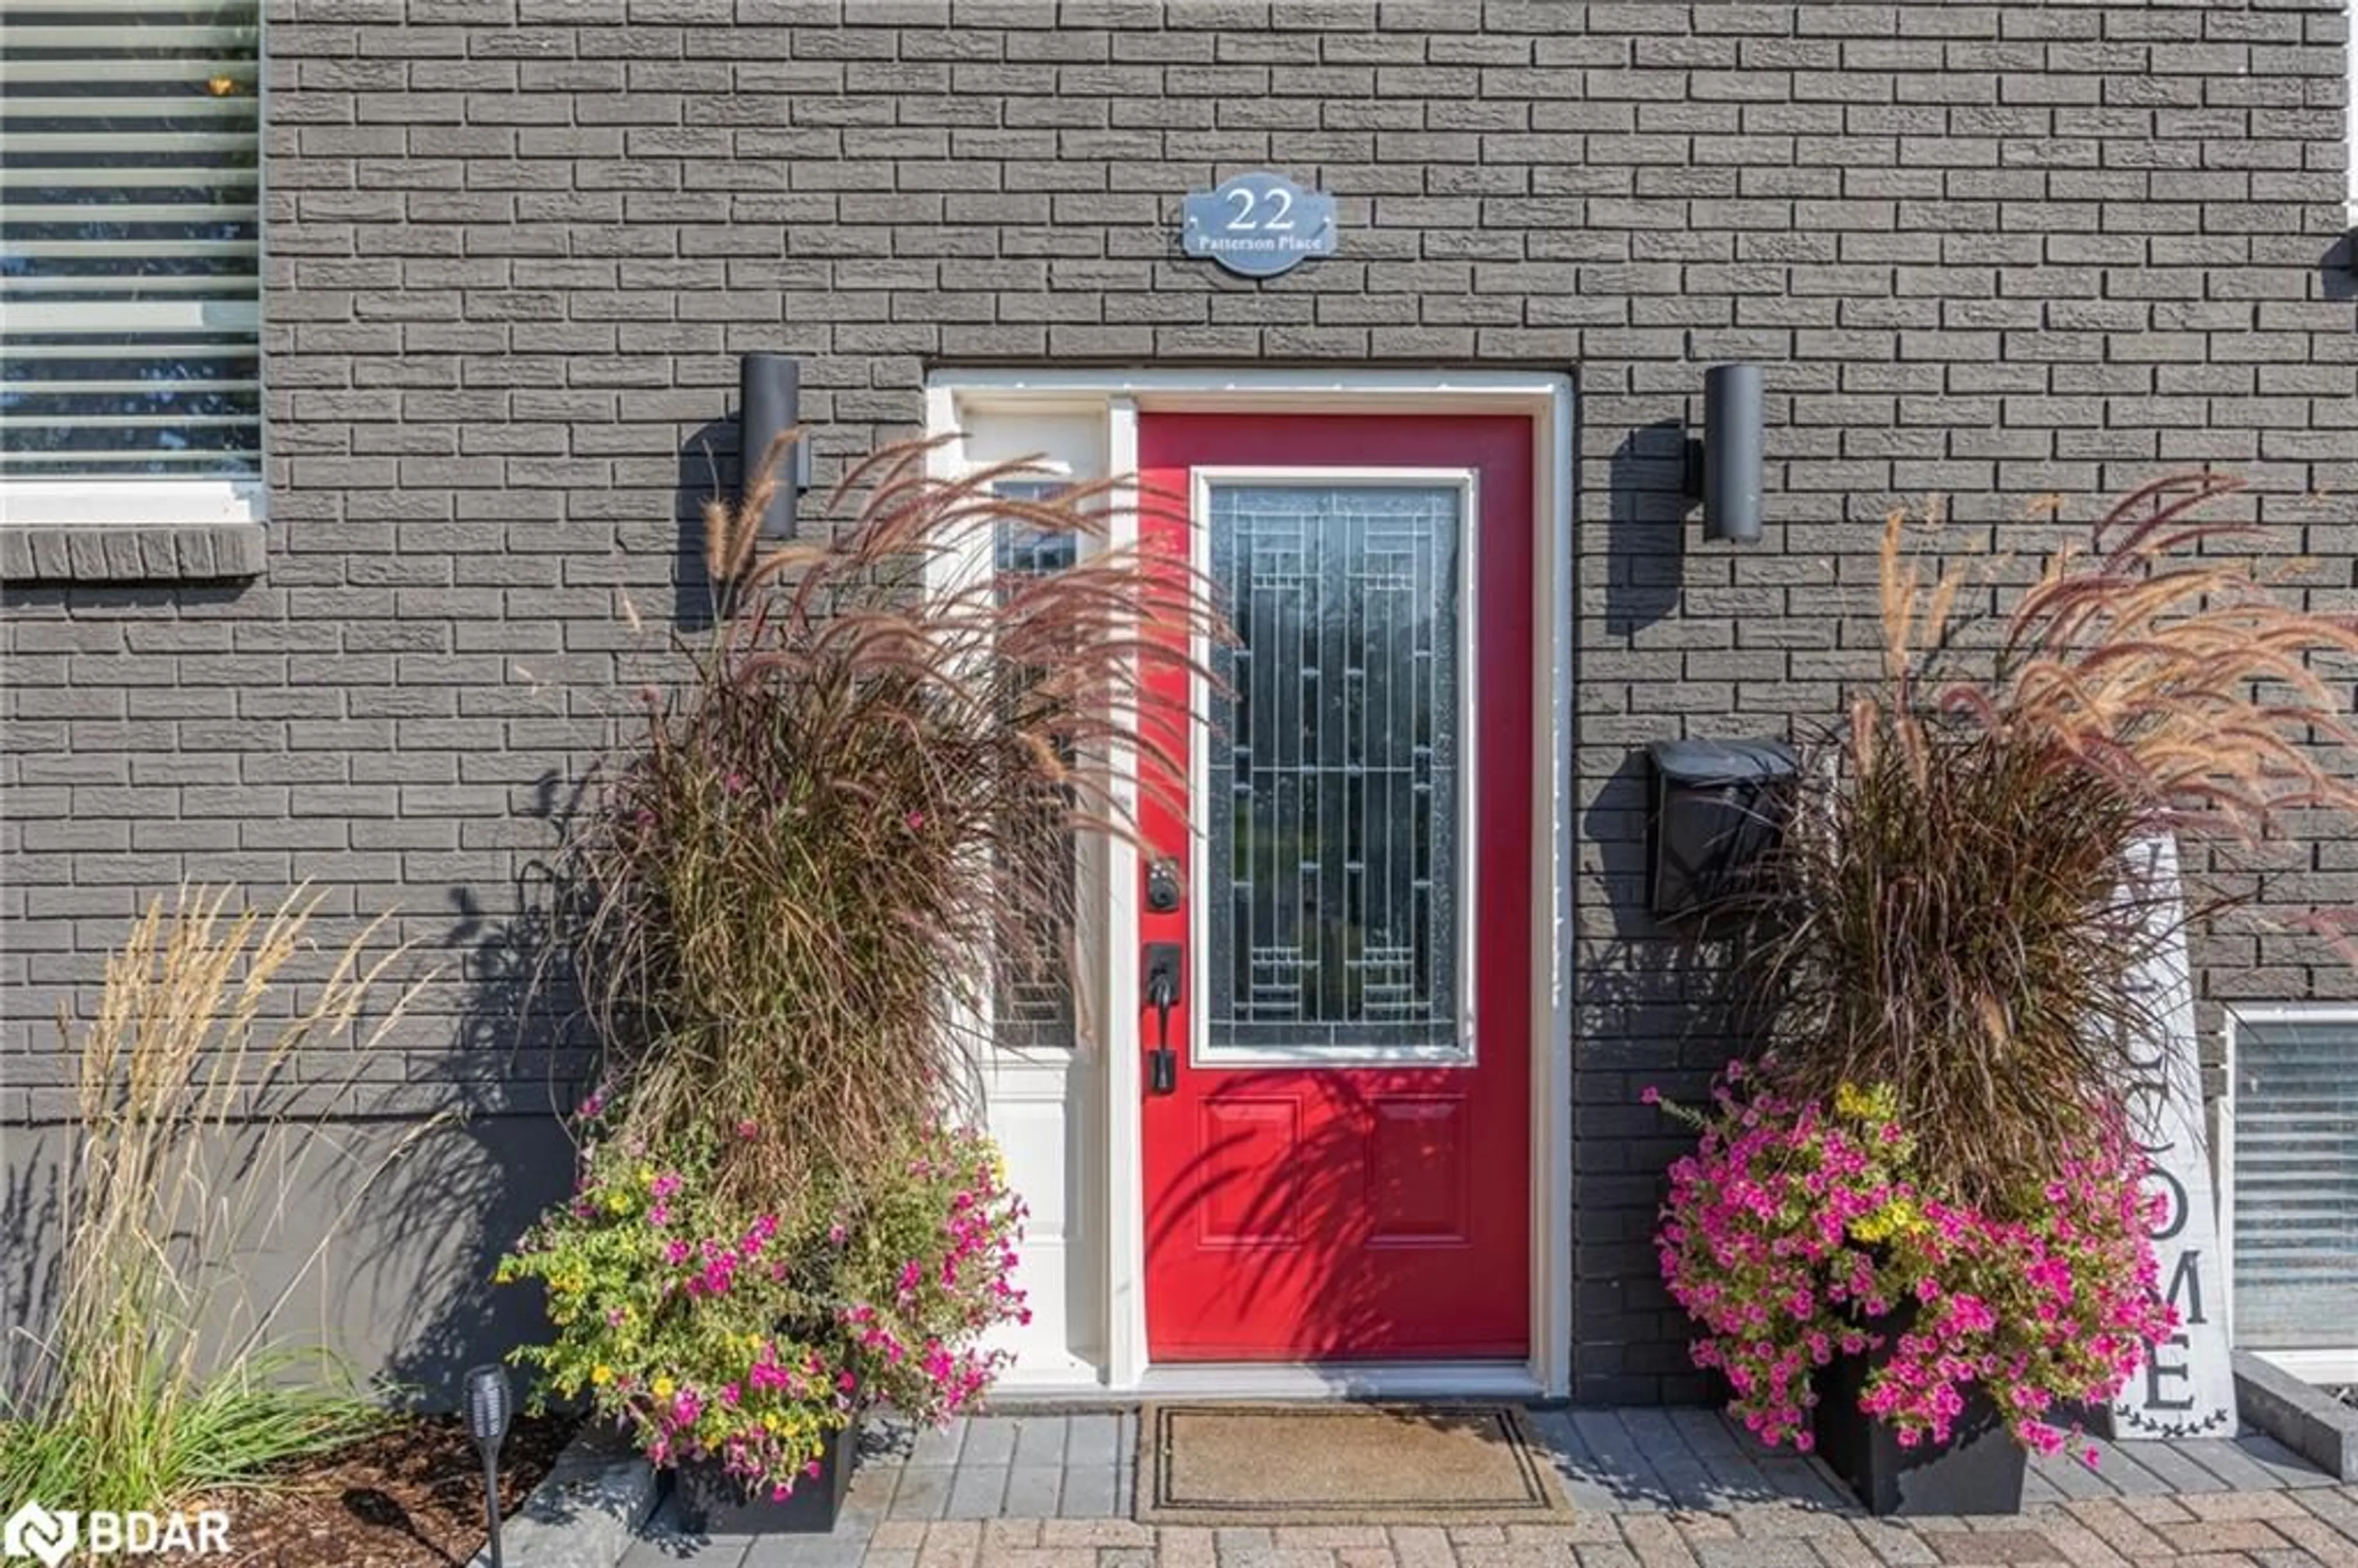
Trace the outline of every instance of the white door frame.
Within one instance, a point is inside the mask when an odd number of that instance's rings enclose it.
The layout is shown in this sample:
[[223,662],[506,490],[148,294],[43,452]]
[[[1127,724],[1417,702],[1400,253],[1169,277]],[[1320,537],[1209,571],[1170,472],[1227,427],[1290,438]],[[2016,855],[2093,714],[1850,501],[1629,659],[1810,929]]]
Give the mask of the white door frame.
[[[976,413],[1104,411],[1108,476],[1127,481],[1138,471],[1138,416],[1142,412],[1522,415],[1533,422],[1536,653],[1533,847],[1552,874],[1536,880],[1530,921],[1534,981],[1531,1001],[1532,1170],[1531,1357],[1523,1369],[1487,1362],[1151,1367],[1146,1354],[1141,1055],[1133,1039],[1141,1005],[1135,961],[1139,868],[1135,850],[1119,845],[1106,858],[1104,969],[1093,978],[1110,1038],[1106,1063],[1104,1236],[1091,1238],[1104,1269],[1101,1389],[1125,1393],[1148,1390],[1264,1396],[1349,1393],[1528,1393],[1558,1398],[1569,1393],[1572,1349],[1571,945],[1573,898],[1573,669],[1574,389],[1568,374],[1525,372],[976,369],[935,371],[926,381],[926,426],[931,436],[956,435]],[[1135,542],[1134,495],[1122,498],[1112,544]],[[1114,759],[1126,805],[1137,803],[1136,757]],[[952,442],[936,460],[943,472],[964,461]]]

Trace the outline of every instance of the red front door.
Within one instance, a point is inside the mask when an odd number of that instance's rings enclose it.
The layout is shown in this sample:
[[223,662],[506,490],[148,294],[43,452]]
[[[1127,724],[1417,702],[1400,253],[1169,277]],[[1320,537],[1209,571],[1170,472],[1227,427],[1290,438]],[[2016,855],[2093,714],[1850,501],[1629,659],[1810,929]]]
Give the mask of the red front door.
[[1150,841],[1187,871],[1178,908],[1158,913],[1141,898],[1141,942],[1179,944],[1183,957],[1166,1090],[1142,1072],[1149,1357],[1155,1360],[1523,1357],[1529,1348],[1531,920],[1535,581],[1531,425],[1520,417],[1145,415],[1139,434],[1147,541],[1194,559],[1211,579],[1238,643],[1212,654],[1219,688],[1198,691],[1193,775],[1144,812]]

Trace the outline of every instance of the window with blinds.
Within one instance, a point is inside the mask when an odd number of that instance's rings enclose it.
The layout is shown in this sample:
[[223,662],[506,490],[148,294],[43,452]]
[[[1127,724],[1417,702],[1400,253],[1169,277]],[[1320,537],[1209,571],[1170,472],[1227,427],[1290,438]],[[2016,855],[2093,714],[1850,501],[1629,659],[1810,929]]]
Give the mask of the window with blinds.
[[2237,1343],[2256,1350],[2358,1349],[2358,1019],[2289,1016],[2234,1023],[2232,1131],[2234,1325]]
[[164,0],[0,0],[0,481],[242,477],[257,472],[259,460],[259,16],[256,3],[176,4]]

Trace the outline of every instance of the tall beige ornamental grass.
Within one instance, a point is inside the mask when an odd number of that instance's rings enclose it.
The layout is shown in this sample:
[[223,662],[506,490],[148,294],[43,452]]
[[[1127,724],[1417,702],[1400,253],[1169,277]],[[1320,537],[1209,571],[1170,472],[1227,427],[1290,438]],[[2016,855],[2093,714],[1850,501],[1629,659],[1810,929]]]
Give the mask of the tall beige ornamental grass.
[[[356,1050],[361,1061],[401,1018],[416,982],[367,1018],[406,946],[370,956],[384,925],[373,921],[328,960],[325,979],[308,972],[316,946],[307,934],[320,898],[297,891],[266,912],[234,907],[232,891],[183,890],[174,901],[154,900],[107,963],[96,1017],[77,1031],[60,1020],[79,1055],[78,1138],[66,1179],[59,1291],[47,1329],[16,1328],[36,1339],[32,1393],[16,1408],[0,1407],[0,1495],[84,1509],[165,1509],[224,1488],[266,1487],[278,1463],[332,1447],[371,1428],[376,1407],[331,1357],[277,1336],[287,1301],[352,1212],[348,1200],[275,1298],[257,1301],[237,1274],[236,1253],[274,1234],[280,1206],[325,1145],[290,1108],[297,1093],[338,1086],[296,1082],[298,1053]],[[275,1139],[294,1140],[294,1156],[274,1178],[257,1154]],[[431,1123],[398,1144],[388,1163]]]

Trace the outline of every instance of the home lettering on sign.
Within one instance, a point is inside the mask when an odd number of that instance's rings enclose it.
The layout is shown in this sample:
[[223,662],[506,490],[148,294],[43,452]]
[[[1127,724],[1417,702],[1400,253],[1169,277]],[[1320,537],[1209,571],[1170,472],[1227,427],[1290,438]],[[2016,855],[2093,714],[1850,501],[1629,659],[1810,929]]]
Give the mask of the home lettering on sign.
[[2151,1162],[2147,1186],[2168,1200],[2152,1233],[2166,1298],[2177,1310],[2180,1325],[2168,1340],[2147,1343],[2144,1368],[2115,1398],[2110,1410],[2116,1440],[2234,1435],[2237,1424],[2233,1376],[2220,1293],[2217,1211],[2203,1119],[2201,1071],[2175,838],[2164,834],[2140,841],[2130,850],[2131,874],[2122,894],[2152,934],[2167,925],[2167,936],[2152,943],[2131,979],[2156,1027],[2147,1037],[2130,1043],[2125,1102],[2132,1132]]

